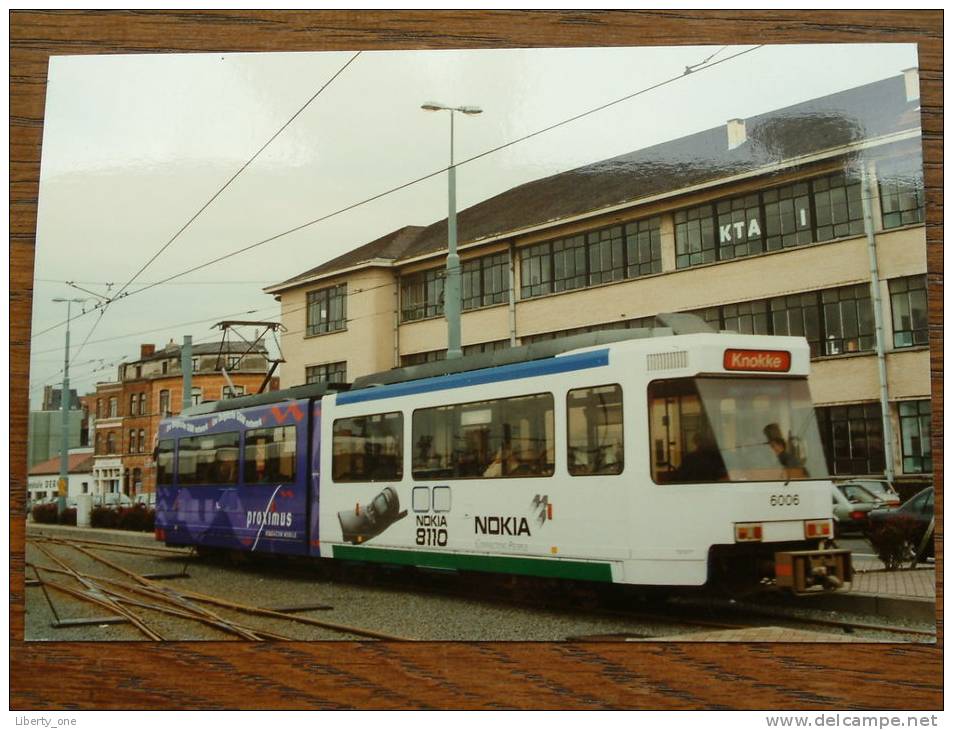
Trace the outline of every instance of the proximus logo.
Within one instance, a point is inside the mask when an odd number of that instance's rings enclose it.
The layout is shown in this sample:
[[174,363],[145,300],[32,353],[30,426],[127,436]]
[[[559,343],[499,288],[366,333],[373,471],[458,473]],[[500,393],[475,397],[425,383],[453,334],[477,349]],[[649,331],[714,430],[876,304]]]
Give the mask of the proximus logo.
[[292,523],[292,512],[286,512],[248,511],[246,514],[246,527],[259,526],[263,525],[267,527],[290,527]]

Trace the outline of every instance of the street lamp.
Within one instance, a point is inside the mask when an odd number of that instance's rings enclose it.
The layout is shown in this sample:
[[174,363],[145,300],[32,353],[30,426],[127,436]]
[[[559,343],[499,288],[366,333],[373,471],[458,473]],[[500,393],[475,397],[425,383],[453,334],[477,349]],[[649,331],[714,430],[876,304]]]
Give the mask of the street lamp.
[[68,412],[70,403],[69,390],[69,363],[70,333],[69,328],[71,303],[85,303],[88,298],[55,298],[51,300],[56,303],[67,303],[67,313],[65,343],[64,372],[61,396],[61,408],[62,412],[60,470],[58,487],[57,510],[58,517],[62,515],[66,509],[66,502],[68,487],[68,464],[69,430]]
[[481,114],[483,110],[475,106],[452,107],[434,102],[426,102],[420,108],[427,111],[450,111],[450,165],[448,169],[448,250],[444,294],[444,308],[448,326],[448,337],[447,360],[462,357],[460,315],[461,311],[460,282],[460,262],[457,249],[456,205],[454,151],[454,111],[469,115]]

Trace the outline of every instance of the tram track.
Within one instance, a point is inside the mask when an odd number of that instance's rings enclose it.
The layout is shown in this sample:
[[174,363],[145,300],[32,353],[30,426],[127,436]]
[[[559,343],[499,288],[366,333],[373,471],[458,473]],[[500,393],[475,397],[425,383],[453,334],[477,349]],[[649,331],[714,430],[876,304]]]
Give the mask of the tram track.
[[[852,617],[797,615],[803,608],[812,613],[809,599],[772,607],[758,603],[758,596],[738,601],[699,594],[675,596],[642,592],[623,586],[554,581],[529,577],[485,574],[453,574],[324,561],[271,560],[264,556],[238,555],[244,565],[237,569],[226,557],[194,559],[205,581],[218,573],[217,563],[222,563],[221,575],[243,576],[242,582],[253,584],[265,577],[288,581],[290,595],[282,588],[247,601],[246,594],[229,591],[223,582],[216,592],[236,601],[203,592],[205,583],[189,590],[176,578],[190,578],[185,570],[195,556],[191,551],[150,545],[118,545],[101,541],[36,535],[35,541],[99,566],[75,571],[81,574],[73,577],[61,567],[39,566],[38,581],[44,592],[57,591],[69,600],[84,600],[75,593],[109,599],[124,611],[136,613],[142,622],[157,614],[177,621],[201,624],[218,638],[287,641],[291,622],[342,637],[391,641],[420,640],[401,637],[402,619],[377,618],[377,627],[391,630],[392,624],[400,627],[394,634],[302,615],[331,606],[310,603],[311,597],[292,587],[296,585],[325,585],[342,600],[350,601],[351,589],[386,591],[402,606],[415,595],[464,600],[478,612],[512,609],[529,614],[552,613],[552,625],[567,625],[550,639],[597,642],[690,638],[691,633],[742,632],[747,629],[803,630],[864,641],[934,641],[935,632],[923,628],[866,621]],[[182,573],[166,573],[156,580],[145,566],[184,562]],[[279,606],[269,599],[286,600],[289,595],[310,602],[304,605]],[[123,614],[109,609],[110,622],[124,620]],[[94,592],[77,581],[77,577],[96,583]],[[302,640],[327,640],[318,630]],[[389,599],[379,595],[373,602],[387,605]],[[492,630],[469,640],[493,637]],[[131,571],[115,561],[136,566]],[[100,553],[116,553],[112,560]],[[72,589],[70,596],[58,586]]]
[[[405,637],[301,615],[293,609],[278,610],[231,601],[195,591],[171,588],[93,552],[112,548],[112,543],[97,545],[95,541],[86,541],[33,536],[27,542],[57,568],[31,561],[26,564],[34,572],[37,585],[42,588],[56,622],[66,626],[97,622],[95,618],[71,623],[61,621],[49,593],[53,591],[78,601],[97,606],[111,615],[110,623],[127,622],[150,641],[166,641],[166,637],[147,620],[143,614],[156,613],[188,622],[196,622],[233,638],[254,641],[293,641],[295,637],[248,623],[248,619],[241,621],[223,616],[223,611],[270,620],[315,627],[341,635],[388,641],[409,641]],[[74,551],[106,570],[119,574],[121,578],[97,575],[81,570],[53,552],[54,547]],[[189,556],[187,551],[174,551],[177,556]],[[149,555],[152,548],[145,548],[140,554]],[[161,557],[170,557],[171,553],[160,552]]]

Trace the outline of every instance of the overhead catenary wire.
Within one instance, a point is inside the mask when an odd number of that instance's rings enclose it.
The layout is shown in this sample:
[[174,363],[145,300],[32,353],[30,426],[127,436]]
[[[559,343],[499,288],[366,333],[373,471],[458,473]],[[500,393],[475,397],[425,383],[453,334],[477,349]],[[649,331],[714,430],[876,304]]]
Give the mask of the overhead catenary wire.
[[[110,304],[123,296],[130,285],[192,224],[261,154],[337,77],[361,55],[362,51],[358,51],[339,69],[274,133],[176,232],[166,243],[162,245],[116,293],[104,302],[104,311]],[[91,328],[90,336],[101,320],[101,316]],[[52,327],[36,335],[43,334],[57,327]]]
[[[149,290],[157,286],[164,285],[189,274],[221,262],[300,231],[317,224],[375,201],[442,174],[450,168],[444,167],[319,217],[237,249],[140,288],[123,292],[120,298],[126,298]],[[497,152],[560,127],[678,81],[684,78],[685,74],[679,74],[565,119],[482,152],[456,163],[457,168]],[[695,73],[700,73],[762,48],[763,43],[704,65]]]

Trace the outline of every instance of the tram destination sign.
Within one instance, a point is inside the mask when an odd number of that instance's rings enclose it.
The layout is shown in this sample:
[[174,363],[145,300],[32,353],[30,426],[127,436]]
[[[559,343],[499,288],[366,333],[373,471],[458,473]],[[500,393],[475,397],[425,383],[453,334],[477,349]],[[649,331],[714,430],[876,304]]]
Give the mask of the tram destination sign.
[[782,372],[789,372],[791,365],[791,353],[787,351],[759,350],[749,350],[729,349],[724,352],[723,364],[724,370],[735,371]]

